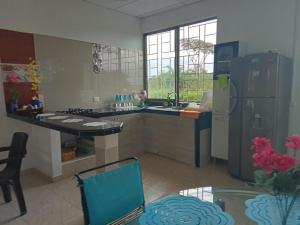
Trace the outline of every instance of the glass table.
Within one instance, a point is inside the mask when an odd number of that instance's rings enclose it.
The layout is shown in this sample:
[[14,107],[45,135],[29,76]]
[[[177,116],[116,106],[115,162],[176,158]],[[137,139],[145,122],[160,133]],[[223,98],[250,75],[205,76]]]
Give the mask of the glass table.
[[[179,194],[185,196],[192,196],[204,201],[212,202],[218,204],[222,209],[233,217],[235,221],[235,225],[254,225],[256,224],[247,217],[244,212],[246,208],[245,203],[246,200],[254,198],[259,194],[263,192],[248,188],[238,188],[216,187],[200,187],[198,188],[189,189],[180,191]],[[129,222],[128,225],[139,225],[138,218],[134,219],[136,220]]]

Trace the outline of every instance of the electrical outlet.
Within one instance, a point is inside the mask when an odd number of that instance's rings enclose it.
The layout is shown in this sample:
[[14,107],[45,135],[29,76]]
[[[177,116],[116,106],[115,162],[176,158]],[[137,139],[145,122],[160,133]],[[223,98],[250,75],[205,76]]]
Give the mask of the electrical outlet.
[[100,97],[93,97],[93,102],[100,102]]

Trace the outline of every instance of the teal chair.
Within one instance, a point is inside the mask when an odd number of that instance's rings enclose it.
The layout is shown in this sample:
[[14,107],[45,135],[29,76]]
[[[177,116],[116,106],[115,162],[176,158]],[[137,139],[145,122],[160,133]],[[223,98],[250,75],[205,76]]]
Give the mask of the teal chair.
[[[128,159],[121,160],[93,168],[80,172],[75,175],[77,179],[81,194],[81,200],[83,209],[85,225],[123,224],[127,221],[132,220],[144,212],[145,203],[140,165],[139,161],[135,158],[126,158]],[[100,170],[113,165],[118,168],[115,168],[83,179],[82,175],[92,171]]]

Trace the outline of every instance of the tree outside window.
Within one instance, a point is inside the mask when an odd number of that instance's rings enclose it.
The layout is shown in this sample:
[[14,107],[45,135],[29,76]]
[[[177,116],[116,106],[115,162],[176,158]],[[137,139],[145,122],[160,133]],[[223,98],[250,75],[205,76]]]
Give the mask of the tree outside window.
[[[178,87],[179,101],[191,101],[196,102],[200,101],[205,91],[213,89],[213,70],[214,48],[216,41],[217,20],[216,19],[180,27],[171,30],[153,34],[146,36],[147,52],[147,73],[149,99],[165,99],[168,93],[175,92],[175,80],[178,80]],[[175,54],[175,32],[179,32],[178,54]],[[176,71],[175,61],[175,55],[179,57],[179,71]],[[178,79],[174,79],[177,74]],[[176,95],[172,95],[173,99]]]

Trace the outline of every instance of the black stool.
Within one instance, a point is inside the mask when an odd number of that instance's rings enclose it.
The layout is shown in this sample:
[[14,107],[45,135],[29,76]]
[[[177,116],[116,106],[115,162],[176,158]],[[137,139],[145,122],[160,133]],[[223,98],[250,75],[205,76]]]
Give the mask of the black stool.
[[0,172],[0,185],[2,189],[4,197],[5,202],[9,202],[12,200],[11,195],[10,189],[10,185],[13,186],[16,196],[20,210],[21,216],[27,212],[22,189],[20,181],[20,175],[22,160],[26,154],[26,146],[28,138],[28,134],[21,132],[16,132],[13,136],[11,146],[7,147],[0,147],[0,152],[8,151],[9,154],[7,159],[0,160],[0,164],[6,164],[5,168]]

